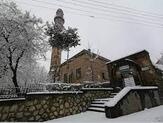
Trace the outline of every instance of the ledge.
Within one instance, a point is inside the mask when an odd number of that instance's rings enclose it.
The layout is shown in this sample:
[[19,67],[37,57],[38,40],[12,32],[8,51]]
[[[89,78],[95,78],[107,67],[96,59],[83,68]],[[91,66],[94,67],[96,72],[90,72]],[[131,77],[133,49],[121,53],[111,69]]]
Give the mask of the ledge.
[[105,106],[110,107],[114,107],[126,94],[127,96],[127,92],[128,93],[132,90],[154,90],[159,88],[155,86],[135,86],[133,87],[126,87],[119,92],[115,97],[108,102],[105,103]]
[[23,98],[11,98],[9,99],[0,99],[0,102],[9,101],[23,101],[27,99]]
[[49,95],[62,94],[80,94],[84,92],[82,91],[56,91],[50,92],[46,91],[48,92],[31,92],[26,94],[29,95]]
[[114,89],[112,88],[82,88],[82,91],[109,91],[110,89],[110,91]]

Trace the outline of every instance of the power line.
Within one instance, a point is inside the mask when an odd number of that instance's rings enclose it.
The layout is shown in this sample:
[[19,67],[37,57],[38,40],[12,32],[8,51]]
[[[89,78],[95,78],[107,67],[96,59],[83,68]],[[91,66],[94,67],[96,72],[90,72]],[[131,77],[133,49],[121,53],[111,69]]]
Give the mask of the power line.
[[[91,7],[93,6],[91,5],[96,6],[98,5],[96,4],[91,4],[88,2],[86,2],[78,0],[71,0],[74,1],[75,2],[67,2],[63,0],[57,0],[55,1],[62,2],[68,4],[80,6],[80,7],[91,8],[95,10],[100,10],[104,12],[106,12],[106,8],[108,10],[110,10],[110,12],[118,13],[118,14],[127,14],[133,16],[137,16],[142,18],[142,17],[146,19],[148,19],[144,16],[142,16],[138,13],[134,14],[136,13],[131,13],[131,12],[132,11],[128,11],[126,12],[130,12],[130,13],[124,13],[124,10],[122,13],[122,9],[112,8],[106,7],[107,6],[103,6],[101,7],[105,7],[105,8],[105,9]],[[56,4],[56,3],[47,2],[39,0],[33,0],[31,1],[43,2],[47,4],[51,4],[49,5],[53,4]],[[156,21],[156,18],[151,17],[152,16],[147,16],[149,20],[150,17],[150,19],[151,21],[151,19]],[[81,9],[75,8],[76,10],[81,11]],[[58,4],[56,5],[63,6],[61,4]],[[88,4],[86,5],[81,5],[83,4]],[[111,11],[110,9],[111,9],[113,10]],[[79,2],[77,3],[74,3],[77,2]],[[92,6],[87,6],[90,5]],[[72,7],[67,7],[70,8]],[[163,19],[163,18],[159,18],[162,19]],[[79,4],[78,3],[79,3],[81,3]],[[118,12],[117,11],[118,9]]]
[[[73,13],[78,15],[87,16],[87,17],[96,18],[96,19],[103,19],[103,20],[106,20],[106,17],[97,17],[92,15],[81,14],[81,13]],[[123,21],[123,22],[127,22],[127,23],[143,24],[143,25],[150,25],[150,26],[154,26],[155,25],[147,24],[147,23],[142,23],[142,22],[140,23],[140,22],[131,22],[131,21],[125,21],[125,20],[122,20],[122,19],[117,21]],[[34,6],[36,6],[36,7],[43,7],[43,8],[48,8],[49,9],[49,7],[44,7],[44,6],[37,6],[37,5],[34,5]],[[162,26],[160,26],[159,25],[157,27],[161,27],[162,28]],[[50,9],[54,10],[53,8],[50,8]],[[24,3],[24,4],[28,4],[29,5],[28,3]],[[70,12],[70,11],[67,11]],[[107,19],[108,20],[108,18]],[[20,3],[20,2],[19,2]],[[21,2],[22,3],[22,2]],[[31,5],[31,4],[30,4]],[[33,5],[32,5],[33,6]],[[72,13],[72,12],[71,12]],[[114,19],[115,20],[115,19]]]
[[[51,10],[55,11],[59,8],[53,9],[55,8],[50,8],[45,6],[37,5],[35,5],[24,2],[20,1],[22,2],[16,0],[14,0],[18,2],[16,3],[18,3],[26,5],[25,4],[35,7],[37,7]],[[90,17],[94,17],[91,15],[87,15],[78,13],[79,15],[87,16]],[[70,13],[73,11],[71,11],[65,10]],[[57,7],[61,7],[62,6],[56,5]],[[64,6],[63,8],[65,8]],[[76,13],[76,14],[77,14],[77,13]]]
[[78,8],[74,8],[66,6],[60,5],[61,4],[56,4],[49,2],[47,2],[39,0],[31,0],[33,1],[41,3],[43,3],[51,5],[53,5],[57,6],[55,5],[59,6],[70,9],[76,10],[82,12],[90,13],[104,15],[105,16],[109,16],[110,17],[111,16],[117,18],[131,19],[134,20],[143,21],[147,23],[159,25],[163,26],[162,25],[162,23],[153,22],[150,20],[141,20],[141,18],[138,19],[125,17],[121,16],[121,17],[114,15],[102,13],[98,13],[93,11],[83,10]]
[[[123,19],[119,20],[114,19],[114,20],[119,21],[125,22],[126,23],[130,23],[139,24],[147,26],[147,25],[150,26],[161,28],[163,28],[163,26],[159,25],[153,25],[148,23],[144,23],[140,22],[142,23],[138,22],[132,22],[134,21],[130,22],[132,21],[121,20]],[[83,14],[71,11],[72,12],[65,10],[68,12],[73,13],[77,15],[86,16],[91,18],[98,19],[108,20],[109,19],[110,21],[110,18],[102,17],[95,16],[93,15]],[[18,3],[32,6],[46,9],[53,10],[54,12],[54,8],[44,7],[46,6],[35,5],[23,2],[16,1],[18,2]]]
[[123,15],[127,16],[126,15],[132,16],[133,18],[137,17],[142,20],[145,20],[146,22],[146,20],[150,22],[153,21],[154,22],[159,21],[155,19],[157,18],[150,18],[150,19],[145,17],[145,16],[136,15],[134,14],[121,12],[118,10],[119,11],[115,10],[112,10],[108,9],[110,10],[106,9],[108,10],[105,9],[97,8],[84,5],[73,2],[67,2],[59,0],[56,1],[63,2],[69,4],[74,4],[74,5],[82,7],[87,8],[87,7],[95,10],[99,10],[105,12],[115,13]]
[[163,18],[163,15],[156,13],[154,13],[146,11],[136,9],[128,7],[115,4],[113,4],[106,2],[108,3],[104,2],[100,2],[96,0],[89,0],[87,1],[98,3],[105,5],[111,5],[117,7],[123,8],[126,9],[130,9],[130,10],[144,13],[150,15],[159,16],[157,17]]
[[[157,14],[158,13],[153,13],[149,12],[136,9],[132,8],[119,5],[108,3],[104,2],[100,2],[96,0],[86,0],[91,2],[89,2],[77,0],[73,0],[71,1],[76,1],[86,4],[88,4],[96,6],[100,6],[106,8],[109,6],[113,7],[119,7],[114,9],[119,9],[121,11],[131,12],[137,14],[150,17],[151,16],[152,17],[156,17],[162,19],[163,19],[163,15]],[[101,4],[96,4],[99,3]],[[108,6],[106,6],[107,4]]]
[[[30,6],[42,8],[51,10],[57,12],[55,11],[59,8],[56,8],[56,9],[44,6],[39,5],[35,5],[24,2],[20,1],[22,2],[18,1],[16,2],[22,4],[26,5],[30,5]],[[66,12],[71,13],[73,13],[77,15],[86,16],[92,18],[96,17],[95,16],[86,14],[77,13],[73,11],[66,10]],[[55,5],[58,7],[61,7],[59,6]],[[17,0],[15,0],[15,1],[16,1]],[[64,8],[64,7],[63,6],[63,8]]]
[[[99,12],[99,10],[103,12],[117,13],[118,14],[125,15],[126,16],[127,15],[135,17],[133,18],[137,17],[143,20],[145,19],[145,20],[149,19],[147,20],[154,21],[158,21],[157,18],[152,18],[147,16],[146,18],[146,16],[142,16],[137,14],[131,13],[127,13],[123,11],[120,11],[117,9],[110,8],[106,9],[99,8],[90,6],[77,3],[75,3],[80,1],[70,2],[71,1],[67,2],[63,0],[57,0],[58,2],[62,2],[68,4],[81,7],[84,8],[93,9],[97,11],[98,10]],[[37,0],[33,0],[35,1]]]
[[41,3],[43,3],[47,4],[61,7],[69,9],[83,12],[84,10],[84,12],[88,12],[90,11],[80,9],[78,8],[74,8],[67,6],[66,6],[59,4],[47,2],[38,0],[31,0],[33,1]]
[[118,8],[113,7],[111,3],[109,6],[107,6],[101,5],[88,2],[84,1],[77,0],[73,0],[71,1],[78,2],[85,4],[88,4],[86,5],[90,4],[89,5],[103,7],[103,8],[108,9],[119,10],[117,11],[124,12],[130,14],[136,14],[138,16],[143,16],[144,17],[156,19],[156,18],[161,19],[163,19],[163,16],[149,15],[144,14],[139,12],[132,12],[134,11],[124,9]]

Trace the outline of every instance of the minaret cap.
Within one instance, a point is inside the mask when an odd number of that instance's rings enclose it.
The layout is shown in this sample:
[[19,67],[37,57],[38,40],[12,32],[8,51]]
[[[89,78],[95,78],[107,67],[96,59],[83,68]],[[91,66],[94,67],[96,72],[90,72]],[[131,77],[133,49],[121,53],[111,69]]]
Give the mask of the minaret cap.
[[60,18],[64,21],[63,15],[64,16],[63,10],[59,8],[60,9],[57,9],[55,18],[54,19],[55,22],[56,18]]

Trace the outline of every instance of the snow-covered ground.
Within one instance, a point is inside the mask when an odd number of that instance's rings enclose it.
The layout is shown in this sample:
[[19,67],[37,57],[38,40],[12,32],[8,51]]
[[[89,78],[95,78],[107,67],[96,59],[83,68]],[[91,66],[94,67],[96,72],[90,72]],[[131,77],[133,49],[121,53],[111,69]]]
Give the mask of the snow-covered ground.
[[100,113],[88,111],[83,113],[78,114],[69,116],[62,118],[56,119],[49,121],[46,122],[48,123],[52,122],[59,123],[119,123],[123,122],[124,123],[129,122],[129,123],[133,122],[142,123],[150,123],[163,122],[163,106],[159,106],[154,108],[144,110],[144,111],[139,112],[124,116],[118,118],[110,119],[106,118],[104,113]]

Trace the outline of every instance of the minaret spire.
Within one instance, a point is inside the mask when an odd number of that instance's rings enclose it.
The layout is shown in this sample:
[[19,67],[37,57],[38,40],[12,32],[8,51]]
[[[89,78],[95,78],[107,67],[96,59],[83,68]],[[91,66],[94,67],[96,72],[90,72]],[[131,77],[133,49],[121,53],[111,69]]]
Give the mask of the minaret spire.
[[[59,79],[59,70],[61,62],[61,49],[60,49],[56,47],[52,47],[51,62],[50,68],[50,72],[53,76],[54,81]],[[58,9],[56,12],[56,14],[54,18],[54,21],[55,25],[53,25],[57,27],[57,30],[58,28],[61,32],[62,31],[64,30],[64,26],[63,26],[65,21],[64,20],[64,14],[62,9]]]

